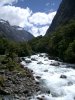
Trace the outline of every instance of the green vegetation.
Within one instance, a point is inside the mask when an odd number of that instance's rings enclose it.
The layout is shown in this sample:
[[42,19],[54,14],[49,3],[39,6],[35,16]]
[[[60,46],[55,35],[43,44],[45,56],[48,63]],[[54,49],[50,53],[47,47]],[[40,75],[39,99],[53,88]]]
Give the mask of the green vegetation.
[[15,55],[22,57],[20,56],[26,56],[31,55],[32,51],[32,50],[28,43],[26,42],[22,42],[18,43],[5,39],[7,38],[2,38],[1,36],[0,41],[0,55],[5,55],[9,54],[9,56],[14,56],[12,55],[16,56]]
[[19,62],[19,57],[28,56],[32,54],[32,49],[31,48],[27,42],[22,42],[18,43],[5,39],[7,38],[1,37],[0,40],[0,70],[6,70],[13,71],[17,71],[22,73],[26,72],[24,70],[18,62]]
[[64,61],[72,63],[75,63],[75,21],[73,21],[75,20],[71,21],[68,23],[62,26],[61,25],[58,29],[57,28],[55,32],[51,33],[51,35],[47,37],[40,37],[36,38],[29,42],[31,46],[33,51],[36,52],[45,52],[49,54],[51,56],[58,57]]
[[[7,46],[2,48],[3,49],[3,53],[1,49],[0,56],[0,87],[4,86],[4,84],[7,79],[6,75],[4,74],[10,72],[14,72],[18,73],[23,76],[27,76],[28,75],[28,71],[26,69],[25,71],[22,65],[20,65],[19,60],[19,55],[23,56],[27,55],[26,56],[31,54],[32,51],[29,51],[32,49],[29,47],[30,46],[26,44],[28,43],[17,43],[10,41],[7,40],[3,38],[2,40],[2,37],[0,41],[3,43],[0,45],[4,45],[6,43],[1,41],[5,41],[9,44],[5,45]],[[20,52],[24,51],[23,52],[23,53]],[[25,55],[22,55],[23,54]]]
[[[55,29],[57,30],[50,35],[51,36],[45,37],[40,36],[38,37],[33,39],[33,40],[26,42],[14,42],[3,37],[0,38],[0,71],[14,71],[20,73],[22,75],[28,75],[28,71],[24,70],[23,65],[22,67],[19,63],[19,57],[30,56],[32,54],[39,53],[43,53],[43,52],[47,53],[51,56],[54,57],[58,57],[64,61],[67,62],[71,63],[75,63],[75,21],[70,21],[68,24],[61,26],[57,29]],[[4,80],[5,82],[5,77],[1,75],[0,76],[0,86],[3,86]]]
[[75,21],[72,21],[67,24],[58,28],[52,35],[49,43],[49,54],[51,54],[55,56],[57,56],[65,61],[73,63],[75,62],[74,60],[75,58],[75,48],[74,50],[75,46]]
[[[18,58],[21,57],[26,56],[30,56],[32,54],[37,53],[41,52],[40,53],[44,52],[49,54],[50,56],[54,57],[58,57],[64,61],[72,63],[75,63],[75,21],[70,21],[68,24],[61,26],[54,32],[49,36],[48,37],[44,37],[40,36],[36,38],[33,39],[33,40],[26,42],[19,42],[17,43],[6,39],[1,37],[0,40],[0,69],[5,69],[11,71],[19,71],[23,73],[23,67],[22,69],[18,62]],[[24,73],[26,73],[25,71]]]
[[6,80],[4,76],[0,75],[0,86],[3,86],[5,80]]
[[50,37],[45,37],[39,36],[33,39],[34,40],[29,41],[30,46],[31,46],[34,53],[39,53],[37,52],[41,53],[45,52],[48,53],[48,43],[50,39]]

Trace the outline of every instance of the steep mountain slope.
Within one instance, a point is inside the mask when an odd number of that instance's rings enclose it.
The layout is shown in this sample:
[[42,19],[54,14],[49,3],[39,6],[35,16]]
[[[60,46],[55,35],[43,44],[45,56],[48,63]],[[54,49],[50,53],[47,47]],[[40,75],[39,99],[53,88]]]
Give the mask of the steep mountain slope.
[[51,25],[47,31],[46,34],[47,35],[54,31],[54,30],[60,26],[65,24],[69,22],[67,21],[74,20],[75,18],[75,0],[62,0],[62,1],[57,12],[57,13],[54,18]]
[[8,39],[16,41],[24,41],[31,40],[33,37],[33,35],[21,28],[17,26],[11,26],[8,22],[1,19],[0,22],[0,36],[3,36],[7,38]]
[[36,52],[36,51],[39,52],[45,52],[49,54],[51,59],[53,58],[57,59],[61,58],[60,59],[66,62],[73,63],[75,63],[75,0],[63,0],[60,6],[54,19],[51,25],[46,34],[46,36],[40,38],[39,36],[38,39],[35,39],[29,43],[31,44],[33,50]]

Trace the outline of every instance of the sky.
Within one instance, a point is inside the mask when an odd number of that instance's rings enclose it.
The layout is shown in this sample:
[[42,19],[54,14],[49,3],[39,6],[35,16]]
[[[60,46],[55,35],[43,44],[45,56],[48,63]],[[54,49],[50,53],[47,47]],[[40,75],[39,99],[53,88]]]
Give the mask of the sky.
[[0,19],[5,19],[3,20],[10,21],[8,22],[12,25],[16,25],[22,27],[26,30],[34,35],[35,37],[41,35],[45,35],[45,34],[51,23],[54,17],[61,2],[61,0],[0,0]]

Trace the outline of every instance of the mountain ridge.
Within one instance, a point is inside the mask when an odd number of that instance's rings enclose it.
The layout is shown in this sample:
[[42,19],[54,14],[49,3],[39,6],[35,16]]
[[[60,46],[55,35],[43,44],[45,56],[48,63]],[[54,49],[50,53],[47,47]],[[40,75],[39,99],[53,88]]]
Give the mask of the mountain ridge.
[[33,38],[35,37],[33,35],[22,28],[18,26],[11,26],[8,21],[7,21],[0,19],[0,36],[2,36],[8,39],[15,41],[27,41],[32,39]]

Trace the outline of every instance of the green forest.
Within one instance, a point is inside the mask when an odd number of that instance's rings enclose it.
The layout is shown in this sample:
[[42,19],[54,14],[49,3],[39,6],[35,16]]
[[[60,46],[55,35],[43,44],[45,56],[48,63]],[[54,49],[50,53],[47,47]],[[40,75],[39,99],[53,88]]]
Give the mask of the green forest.
[[44,37],[40,37],[42,36],[35,38],[37,39],[34,39],[31,41],[29,43],[33,51],[38,52],[45,52],[49,54],[50,56],[54,57],[58,57],[62,60],[66,62],[73,63],[75,62],[74,59],[75,61],[75,20],[71,21],[67,24],[65,25],[63,25],[58,28],[52,33],[48,36]]
[[16,42],[9,40],[5,39],[7,38],[1,37],[0,40],[0,55],[11,55],[9,56],[14,58],[13,56],[17,55],[19,57],[29,56],[29,55],[37,53],[45,52],[49,54],[50,56],[54,57],[58,57],[62,60],[66,62],[73,63],[75,62],[74,59],[75,61],[75,21],[73,20],[74,21],[70,21],[68,24],[64,25],[63,25],[58,28],[52,33],[48,36],[43,36],[45,37],[40,36],[33,39],[27,42]]

